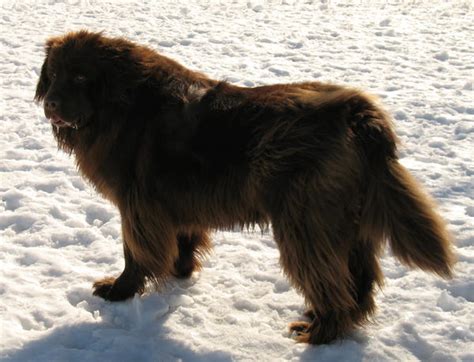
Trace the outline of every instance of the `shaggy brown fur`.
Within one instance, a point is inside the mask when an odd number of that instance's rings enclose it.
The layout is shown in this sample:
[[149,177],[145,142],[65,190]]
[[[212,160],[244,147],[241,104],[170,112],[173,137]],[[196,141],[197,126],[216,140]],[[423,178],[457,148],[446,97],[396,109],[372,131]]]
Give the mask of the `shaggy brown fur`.
[[159,284],[172,275],[185,278],[200,267],[200,258],[210,250],[209,234],[211,229],[253,225],[271,225],[281,256],[281,266],[293,285],[305,298],[312,321],[295,323],[290,327],[299,332],[297,340],[317,344],[328,343],[364,324],[375,311],[374,288],[383,281],[378,259],[387,238],[395,256],[407,265],[421,268],[447,278],[451,276],[453,261],[450,238],[430,199],[397,160],[396,139],[389,118],[371,97],[357,90],[315,82],[244,88],[213,80],[190,70],[148,48],[120,39],[111,39],[95,33],[80,31],[47,41],[46,55],[35,97],[42,102],[60,148],[75,155],[78,168],[102,195],[118,207],[122,220],[125,269],[118,278],[107,278],[94,283],[94,294],[111,301],[123,300],[143,291],[146,279]]

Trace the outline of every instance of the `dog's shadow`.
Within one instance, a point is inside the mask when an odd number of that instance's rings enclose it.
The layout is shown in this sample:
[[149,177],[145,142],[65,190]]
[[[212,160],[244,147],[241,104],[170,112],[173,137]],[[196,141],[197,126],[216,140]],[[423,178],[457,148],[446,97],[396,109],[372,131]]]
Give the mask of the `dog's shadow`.
[[[186,294],[184,289],[178,288],[173,290],[172,295],[151,293],[120,303],[110,303],[91,295],[90,288],[78,287],[68,291],[66,295],[69,303],[78,310],[77,323],[69,316],[67,325],[55,328],[48,334],[37,340],[28,342],[19,349],[2,351],[2,361],[79,361],[197,361],[232,361],[237,356],[225,351],[211,351],[205,345],[200,348],[193,347],[191,332],[186,342],[173,339],[173,331],[168,320],[174,310],[166,300],[171,295],[175,301]],[[338,341],[335,345],[319,346],[308,346],[303,350],[296,348],[293,357],[305,361],[351,361],[358,362],[363,360],[364,342],[350,339],[338,346]]]
[[[192,336],[185,342],[174,340],[171,328],[166,325],[173,308],[169,306],[164,297],[156,293],[134,298],[123,303],[114,303],[106,302],[96,297],[91,296],[90,288],[78,288],[67,293],[68,301],[78,310],[77,317],[78,322],[74,322],[74,318],[68,317],[67,325],[55,328],[48,334],[36,340],[27,343],[19,349],[2,351],[0,359],[4,361],[81,361],[178,361],[232,361],[232,356],[228,353],[221,351],[210,351],[204,347],[201,352],[192,347]],[[174,292],[174,298],[181,297]]]

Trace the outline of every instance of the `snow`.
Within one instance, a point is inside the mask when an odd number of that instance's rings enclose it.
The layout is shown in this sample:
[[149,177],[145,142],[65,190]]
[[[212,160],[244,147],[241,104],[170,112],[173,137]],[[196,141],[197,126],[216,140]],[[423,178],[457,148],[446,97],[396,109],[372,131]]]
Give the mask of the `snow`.
[[[228,361],[232,360],[395,361],[474,361],[474,189],[473,27],[471,2],[417,1],[366,2],[362,1],[236,1],[100,2],[93,0],[0,1],[0,121],[2,136],[0,140],[0,358],[6,361]],[[201,70],[213,77],[246,86],[307,80],[328,81],[360,87],[380,96],[395,120],[397,131],[403,143],[402,161],[435,197],[456,239],[458,259],[455,280],[444,281],[418,271],[409,271],[387,253],[382,260],[387,286],[376,296],[379,307],[375,322],[336,344],[314,347],[295,343],[287,333],[287,323],[300,319],[304,310],[302,298],[289,285],[280,271],[277,250],[270,234],[258,232],[216,232],[213,237],[215,248],[202,271],[187,281],[172,281],[160,292],[149,289],[144,295],[122,303],[109,303],[91,295],[91,283],[98,277],[120,274],[123,266],[118,211],[99,197],[77,173],[72,159],[57,150],[47,121],[32,100],[43,57],[43,44],[47,37],[82,28],[105,31],[108,36],[124,36],[154,48],[192,68]]]

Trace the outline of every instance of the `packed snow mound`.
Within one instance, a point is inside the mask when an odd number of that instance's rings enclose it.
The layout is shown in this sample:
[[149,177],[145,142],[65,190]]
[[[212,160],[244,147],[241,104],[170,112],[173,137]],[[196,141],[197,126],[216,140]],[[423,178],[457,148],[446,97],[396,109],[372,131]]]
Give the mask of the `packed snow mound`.
[[[0,122],[2,134],[0,138],[0,358],[7,361],[228,361],[232,360],[393,361],[474,361],[474,115],[472,77],[474,67],[472,11],[470,1],[391,2],[313,1],[195,1],[145,2],[80,0],[74,1],[5,1],[0,2]],[[213,236],[214,252],[204,264],[204,269],[187,281],[172,280],[161,292],[150,289],[140,297],[121,303],[109,303],[91,295],[92,281],[106,275],[119,275],[123,266],[119,214],[78,175],[73,159],[58,151],[41,108],[32,101],[44,54],[44,40],[50,36],[77,29],[103,31],[110,36],[123,36],[151,47],[208,76],[245,86],[308,80],[326,81],[359,87],[379,96],[393,116],[402,143],[401,160],[436,198],[456,240],[458,260],[455,280],[444,281],[418,271],[409,271],[388,254],[382,260],[387,286],[377,295],[378,309],[375,323],[334,344],[316,347],[293,343],[286,324],[301,319],[304,310],[303,299],[291,287],[280,271],[277,249],[269,232],[216,232]]]

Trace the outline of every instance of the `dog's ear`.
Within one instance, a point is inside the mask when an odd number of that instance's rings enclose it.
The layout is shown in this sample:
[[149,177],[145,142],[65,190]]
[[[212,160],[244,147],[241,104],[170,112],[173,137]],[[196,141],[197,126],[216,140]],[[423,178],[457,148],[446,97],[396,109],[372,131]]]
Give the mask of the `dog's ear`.
[[40,77],[38,81],[34,98],[35,101],[38,102],[42,101],[46,95],[50,85],[50,80],[47,73],[47,69],[50,50],[53,44],[54,40],[55,39],[51,39],[47,41],[45,49],[45,59],[41,68]]
[[116,46],[109,46],[107,50],[107,56],[102,58],[102,96],[106,102],[111,103],[126,105],[133,103],[136,95],[136,89],[145,82],[146,78],[144,75],[143,69],[138,60],[133,54],[133,50]]
[[46,56],[46,58],[41,69],[40,77],[37,84],[34,99],[37,103],[43,100],[47,92],[50,85],[50,81],[47,74],[47,62],[48,60]]

